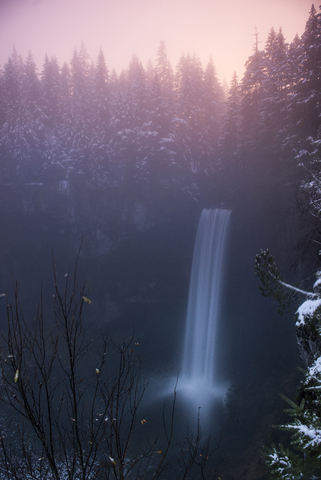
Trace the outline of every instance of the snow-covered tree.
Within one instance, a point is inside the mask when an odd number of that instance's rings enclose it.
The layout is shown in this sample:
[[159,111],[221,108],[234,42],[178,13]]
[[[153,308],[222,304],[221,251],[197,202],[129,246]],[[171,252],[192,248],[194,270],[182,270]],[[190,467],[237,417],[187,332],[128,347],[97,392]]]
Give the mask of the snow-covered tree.
[[127,73],[127,87],[128,91],[129,113],[130,126],[138,131],[142,125],[147,121],[147,98],[146,75],[144,68],[136,55],[134,55],[131,60]]
[[224,110],[223,101],[224,95],[222,87],[217,77],[215,67],[212,58],[211,58],[206,67],[204,73],[204,96],[203,103],[204,113],[203,126],[201,132],[201,141],[203,145],[203,153],[201,159],[201,166],[203,170],[210,171],[211,169],[216,163],[218,157],[219,139],[221,130],[222,116]]
[[223,119],[222,136],[220,141],[221,145],[222,153],[225,158],[231,158],[239,153],[240,145],[240,120],[241,122],[240,113],[240,89],[236,72],[234,72],[231,82],[227,98],[225,102],[225,113]]
[[3,73],[0,69],[0,132],[5,120],[5,111],[4,92],[4,82]]
[[157,74],[161,87],[163,94],[167,94],[169,96],[172,94],[174,78],[173,70],[167,56],[165,42],[161,40],[157,53],[157,60],[155,69],[155,73]]
[[39,137],[43,128],[40,112],[40,87],[35,65],[30,52],[25,63],[24,63],[14,50],[4,69],[3,80],[3,101],[5,113],[5,120],[2,126],[0,137],[2,146],[2,155],[3,173],[5,178],[8,173],[12,181],[17,181],[21,183],[32,182],[41,174],[41,157]]
[[71,154],[73,139],[73,113],[71,95],[72,86],[71,77],[69,66],[66,63],[62,66],[60,78],[60,93],[59,109],[61,117],[61,122],[59,126],[59,138],[62,144],[61,161],[60,163],[63,170],[64,177],[69,177],[69,175],[75,168],[73,158]]
[[153,81],[151,85],[151,90],[149,104],[150,119],[157,124],[157,129],[160,129],[160,136],[166,136],[171,128],[171,124],[174,113],[174,94],[173,90],[174,86],[173,82],[174,78],[172,67],[167,57],[165,43],[161,41],[157,54],[157,59]]
[[318,270],[313,292],[306,292],[307,298],[299,307],[297,311],[297,320],[296,324],[298,340],[305,358],[311,362],[299,388],[297,398],[293,401],[283,396],[289,407],[286,411],[292,418],[290,422],[282,425],[278,428],[289,432],[291,439],[289,448],[284,448],[282,444],[278,446],[274,445],[270,448],[265,449],[264,456],[271,474],[271,478],[278,480],[285,480],[314,479],[318,478],[321,470],[321,287],[321,271]]
[[49,60],[46,55],[41,76],[41,83],[40,87],[41,95],[41,105],[40,103],[42,129],[40,138],[43,163],[42,167],[47,181],[50,177],[57,181],[60,176],[56,177],[56,171],[61,169],[61,163],[63,156],[63,144],[61,135],[63,118],[62,113],[62,108],[61,79],[59,66],[56,58],[54,57]]
[[95,178],[100,180],[100,182],[106,180],[106,174],[109,164],[109,149],[108,145],[110,140],[111,103],[109,85],[109,73],[102,50],[100,50],[93,76],[92,95],[92,105],[93,109],[92,120],[92,132],[90,142],[90,167]]
[[321,123],[321,32],[321,15],[317,13],[313,4],[310,11],[309,19],[306,24],[305,30],[301,38],[299,72],[296,90],[297,115],[296,128],[303,144],[309,136],[315,138],[319,127]]
[[99,125],[103,128],[107,130],[109,126],[111,112],[110,111],[110,103],[109,80],[109,74],[108,70],[102,50],[100,50],[95,68],[92,88],[93,106],[93,121],[94,125]]
[[60,107],[61,89],[60,72],[57,60],[55,57],[49,59],[46,55],[41,76],[41,89],[42,113],[45,118],[45,126],[52,131],[54,131],[60,120]]
[[69,125],[70,129],[71,148],[69,154],[77,168],[77,172],[84,176],[85,182],[89,177],[89,167],[90,145],[90,140],[92,132],[92,108],[91,97],[92,85],[91,80],[89,58],[84,45],[82,43],[79,53],[75,50],[71,63],[71,103],[72,121]]
[[297,122],[299,121],[297,99],[297,86],[300,76],[301,41],[297,33],[295,37],[289,45],[287,53],[287,59],[286,76],[288,95],[286,105],[286,126],[287,126],[283,141],[283,146],[288,147],[290,151],[297,151],[299,147],[299,140],[300,132],[297,128]]
[[178,65],[175,82],[175,86],[177,102],[177,117],[175,121],[175,134],[180,156],[181,165],[187,165],[193,172],[198,172],[200,168],[200,162],[203,150],[201,139],[201,133],[204,123],[204,95],[203,70],[200,61],[195,55],[192,58],[189,54],[185,56],[183,54]]
[[275,264],[273,256],[267,251],[262,251],[256,257],[256,263],[255,270],[261,281],[260,289],[263,295],[272,296],[278,301],[282,310],[286,305],[289,297],[302,298],[297,310],[296,333],[301,356],[308,367],[304,379],[299,386],[295,400],[291,400],[283,396],[289,407],[286,411],[293,419],[289,422],[280,426],[281,430],[289,432],[290,438],[290,446],[286,448],[281,444],[272,446],[264,449],[264,457],[272,478],[276,480],[297,480],[301,479],[310,480],[319,478],[321,467],[321,270],[316,271],[316,280],[311,291],[305,291],[288,284],[282,280]]
[[241,84],[241,114],[242,118],[241,129],[241,142],[243,151],[247,153],[255,148],[259,148],[260,144],[261,122],[261,116],[263,95],[264,73],[264,51],[258,50],[258,42],[256,42],[254,53],[249,58],[246,64],[246,69]]
[[45,129],[42,121],[40,103],[40,82],[36,71],[36,67],[31,53],[29,53],[25,63],[24,72],[21,87],[21,92],[20,111],[17,123],[16,146],[16,155],[20,160],[17,171],[21,181],[33,181],[41,175],[41,160],[40,137]]
[[139,150],[141,142],[141,138],[139,134],[147,118],[145,73],[143,68],[137,57],[133,56],[128,72],[123,70],[113,86],[112,114],[111,123],[111,137],[109,145],[111,158],[111,166],[113,173],[114,180],[117,184],[122,183],[136,183],[140,176],[140,172],[143,167],[144,162],[139,154]]
[[264,55],[264,69],[263,92],[262,105],[260,115],[260,120],[262,128],[260,134],[262,141],[263,147],[275,152],[280,150],[284,131],[286,127],[287,97],[287,47],[281,28],[277,35],[272,27],[267,40]]
[[18,123],[21,100],[21,85],[23,73],[23,63],[21,58],[14,49],[12,53],[4,67],[2,82],[2,92],[4,115],[4,122],[3,122],[0,134],[1,152],[1,178],[8,180],[12,180],[16,178],[16,169],[17,165],[16,161],[15,148],[17,121]]

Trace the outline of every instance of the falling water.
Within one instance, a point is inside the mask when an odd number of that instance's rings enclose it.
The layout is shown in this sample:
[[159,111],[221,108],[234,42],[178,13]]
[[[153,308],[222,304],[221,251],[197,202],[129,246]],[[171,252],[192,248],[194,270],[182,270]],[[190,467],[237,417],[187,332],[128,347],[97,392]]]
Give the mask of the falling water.
[[204,209],[201,214],[194,251],[190,283],[186,327],[183,357],[181,373],[179,380],[179,388],[187,397],[200,403],[213,396],[223,396],[223,390],[219,385],[215,378],[216,331],[220,313],[220,303],[222,291],[222,283],[224,271],[224,255],[228,225],[231,211],[219,209]]

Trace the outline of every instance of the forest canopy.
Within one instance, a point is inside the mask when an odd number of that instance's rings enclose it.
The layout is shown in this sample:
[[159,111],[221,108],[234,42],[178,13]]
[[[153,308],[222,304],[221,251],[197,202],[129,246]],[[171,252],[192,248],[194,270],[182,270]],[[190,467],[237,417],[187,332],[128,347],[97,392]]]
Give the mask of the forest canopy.
[[90,59],[83,44],[74,53],[69,66],[65,64],[60,68],[57,58],[46,58],[39,74],[30,52],[25,61],[14,48],[0,75],[0,183],[59,183],[62,188],[74,182],[111,188],[126,187],[130,181],[136,183],[146,190],[180,188],[195,194],[194,176],[201,174],[208,175],[223,169],[231,171],[251,163],[252,167],[268,163],[275,171],[282,170],[290,158],[292,165],[306,160],[315,147],[314,142],[320,138],[321,90],[321,19],[313,5],[303,34],[287,44],[281,29],[277,33],[272,27],[262,51],[257,36],[252,55],[248,58],[243,79],[239,82],[236,73],[232,78],[229,91],[225,93],[217,77],[213,60],[204,68],[196,55],[183,55],[175,69],[170,65],[164,42],[160,43],[154,67],[144,69],[137,55],[133,57],[127,69],[117,75],[115,71],[110,72],[101,50],[95,62]]

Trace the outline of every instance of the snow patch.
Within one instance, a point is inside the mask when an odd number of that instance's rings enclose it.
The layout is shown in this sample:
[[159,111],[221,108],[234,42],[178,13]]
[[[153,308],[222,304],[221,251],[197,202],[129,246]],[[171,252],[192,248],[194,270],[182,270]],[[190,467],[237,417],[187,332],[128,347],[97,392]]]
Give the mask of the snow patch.
[[307,378],[305,383],[309,383],[312,380],[317,380],[319,383],[320,381],[321,380],[316,377],[321,374],[321,356],[317,358],[317,359],[308,370]]
[[313,287],[313,289],[315,289],[319,287],[321,287],[321,278],[318,278],[314,284]]
[[298,431],[298,433],[310,439],[307,446],[315,446],[320,444],[321,442],[321,430],[316,428],[307,426],[300,423],[301,424],[293,425],[288,425],[289,428],[293,429]]
[[321,298],[313,300],[309,299],[304,302],[298,309],[296,313],[298,314],[298,321],[296,322],[296,326],[304,325],[306,317],[311,317],[319,306],[321,306]]

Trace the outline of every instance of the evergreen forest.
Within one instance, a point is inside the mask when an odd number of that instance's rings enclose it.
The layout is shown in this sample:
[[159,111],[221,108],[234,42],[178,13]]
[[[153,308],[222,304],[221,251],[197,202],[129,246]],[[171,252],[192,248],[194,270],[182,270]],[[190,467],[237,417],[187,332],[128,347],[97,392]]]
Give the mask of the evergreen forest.
[[260,50],[257,35],[252,54],[247,61],[244,77],[240,82],[234,74],[228,92],[223,91],[211,59],[204,70],[196,55],[183,55],[174,72],[167,58],[165,44],[161,42],[157,54],[155,67],[145,69],[135,55],[128,68],[117,75],[115,71],[109,72],[101,50],[95,63],[87,55],[85,45],[75,52],[68,67],[67,63],[60,68],[56,58],[46,58],[39,74],[31,53],[24,62],[14,48],[1,73],[1,153],[1,178],[3,184],[60,183],[61,188],[77,184],[87,188],[99,188],[120,190],[137,189],[142,195],[169,190],[182,190],[191,195],[198,195],[198,179],[207,176],[212,181],[218,171],[227,171],[233,176],[233,171],[271,169],[275,174],[298,163],[313,151],[320,123],[320,19],[313,6],[302,38],[296,37],[291,44],[286,43],[281,29],[277,32],[272,28],[266,41],[264,50]]
[[[1,397],[6,407],[0,414],[0,479],[84,479],[194,478],[230,480],[305,479],[320,478],[321,434],[320,393],[321,378],[320,301],[318,263],[320,258],[321,112],[321,11],[312,4],[303,34],[288,42],[280,29],[271,29],[262,49],[258,32],[241,80],[234,74],[227,89],[220,84],[212,58],[204,68],[196,54],[183,54],[174,69],[169,61],[164,40],[160,42],[154,61],[144,68],[137,55],[120,74],[108,67],[102,50],[94,61],[88,55],[84,44],[75,50],[69,64],[59,65],[59,59],[46,57],[41,67],[36,66],[31,51],[25,60],[14,48],[0,71],[0,329],[6,347],[1,346]],[[135,438],[133,425],[152,431],[150,418],[158,417],[142,399],[148,384],[140,378],[157,379],[164,374],[177,375],[181,333],[184,323],[196,227],[203,207],[230,208],[232,220],[224,320],[220,329],[219,366],[230,387],[218,432],[214,426],[202,434],[202,411],[193,433],[180,430],[187,422],[174,395],[182,443],[173,435],[174,417],[164,415],[165,434],[149,444],[141,432]],[[108,352],[117,365],[114,384],[100,383]],[[63,413],[63,398],[68,400],[67,415],[72,421],[71,431],[54,414],[56,396],[62,399],[58,410]],[[100,357],[93,346],[93,364],[85,358],[91,344],[97,342],[104,352]],[[54,368],[60,369],[63,379],[46,388]],[[145,446],[131,458],[130,438]],[[40,372],[31,371],[28,385],[21,380],[33,361]],[[91,431],[81,432],[83,412],[87,412]],[[253,263],[264,296],[272,296],[275,301],[261,298]],[[30,421],[30,439],[19,415]],[[295,317],[303,298],[318,303],[305,305]],[[58,459],[56,437],[65,446]],[[173,447],[180,462],[177,466],[168,450]],[[295,421],[288,425],[287,401]],[[313,441],[307,441],[303,434],[313,431]],[[77,383],[78,368],[87,372]],[[91,367],[96,372],[92,382],[87,371]],[[205,438],[205,433],[213,438],[213,446]],[[211,456],[209,467],[202,461]],[[294,447],[290,434],[296,432]],[[128,414],[132,420],[128,431]]]

